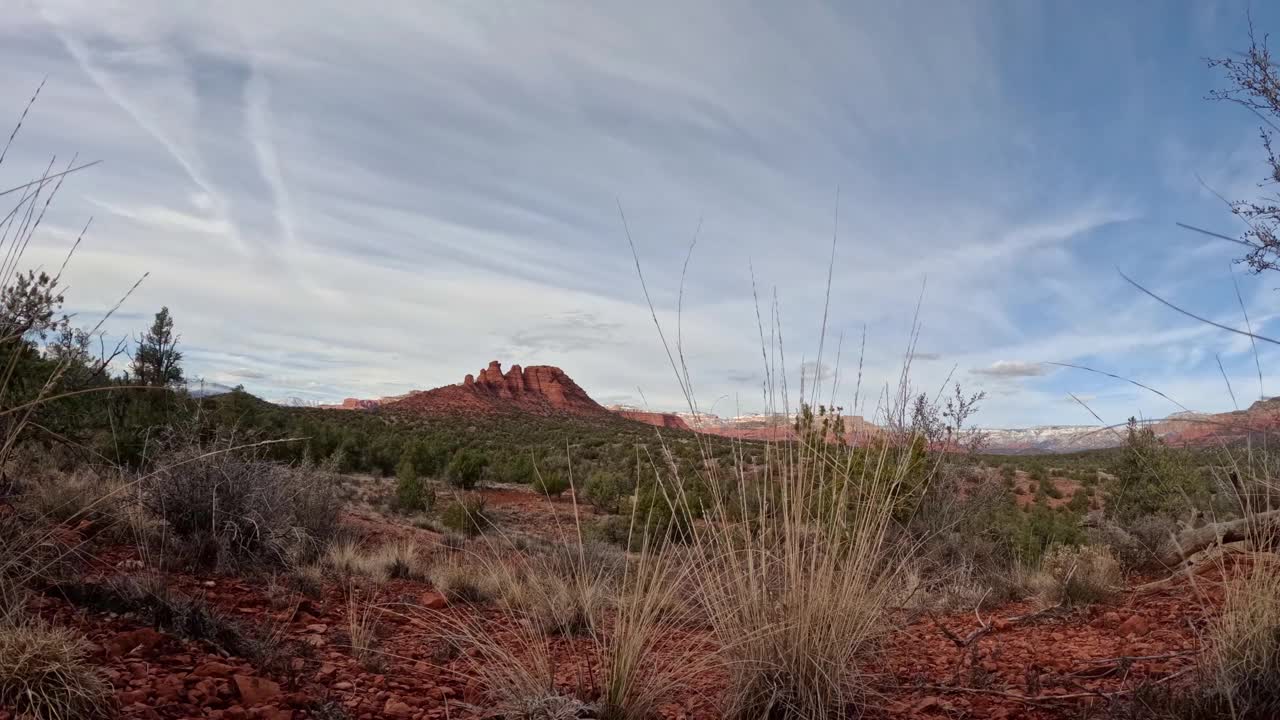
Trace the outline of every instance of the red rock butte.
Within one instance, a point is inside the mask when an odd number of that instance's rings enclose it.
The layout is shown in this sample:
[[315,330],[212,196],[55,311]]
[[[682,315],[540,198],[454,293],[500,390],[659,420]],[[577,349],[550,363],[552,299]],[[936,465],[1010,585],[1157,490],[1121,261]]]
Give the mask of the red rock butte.
[[383,407],[388,411],[418,414],[468,414],[477,415],[518,412],[546,415],[608,416],[609,412],[597,403],[560,368],[552,366],[532,366],[525,368],[515,364],[504,373],[499,362],[495,360],[476,375],[467,374],[462,383],[416,393]]

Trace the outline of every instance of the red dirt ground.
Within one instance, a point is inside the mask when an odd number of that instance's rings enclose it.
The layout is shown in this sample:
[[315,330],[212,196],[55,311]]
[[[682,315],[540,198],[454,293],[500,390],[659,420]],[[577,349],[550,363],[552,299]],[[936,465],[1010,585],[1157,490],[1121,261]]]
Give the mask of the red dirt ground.
[[[184,572],[168,576],[171,586],[247,622],[268,627],[312,650],[292,658],[290,672],[265,675],[242,658],[222,656],[208,646],[153,630],[128,617],[84,609],[49,594],[36,599],[39,614],[79,629],[93,643],[95,659],[105,667],[123,718],[159,719],[200,718],[293,720],[318,716],[318,703],[332,703],[353,718],[476,718],[484,715],[484,695],[477,680],[464,676],[466,656],[451,659],[431,637],[432,615],[421,608],[443,600],[425,583],[396,579],[376,589],[380,601],[405,610],[384,615],[381,634],[386,663],[378,673],[363,669],[346,648],[347,603],[344,591],[331,582],[320,598],[273,605],[266,581]],[[1022,602],[978,615],[971,611],[934,617],[903,614],[887,645],[882,665],[867,668],[876,687],[871,716],[886,718],[1077,718],[1091,711],[1107,717],[1108,694],[1128,692],[1145,682],[1185,681],[1213,595],[1206,598],[1183,587],[1144,595],[1128,592],[1109,604],[1052,612],[1012,624],[1006,619],[1033,611],[1031,604]],[[667,719],[715,718],[718,679],[708,675],[662,710]],[[530,528],[548,522],[548,505],[530,493],[504,489],[486,492],[493,506],[508,517],[526,516]],[[90,569],[90,580],[130,572],[141,564],[134,548],[118,547],[99,553]],[[506,621],[497,610],[465,605],[445,607],[444,613],[480,613],[499,630]],[[564,641],[563,683],[570,688],[576,682],[573,644]],[[709,644],[704,631],[690,629],[684,637],[669,638],[672,648]],[[980,622],[993,628],[963,648],[958,641],[980,627]],[[383,528],[388,533],[413,532],[422,538],[438,537],[428,531],[400,526]],[[572,522],[572,505],[563,501],[556,506],[557,517]],[[376,520],[365,514],[357,521],[372,524]],[[0,709],[0,720],[11,720],[11,715]]]

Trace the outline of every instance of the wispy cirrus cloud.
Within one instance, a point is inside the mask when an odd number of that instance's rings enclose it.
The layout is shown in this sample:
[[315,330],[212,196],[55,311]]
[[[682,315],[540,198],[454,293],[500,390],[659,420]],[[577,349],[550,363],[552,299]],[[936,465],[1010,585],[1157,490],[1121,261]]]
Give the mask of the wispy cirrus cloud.
[[969,371],[976,375],[997,378],[1016,378],[1037,377],[1047,374],[1049,368],[1042,363],[1036,362],[999,360],[984,368],[974,368]]

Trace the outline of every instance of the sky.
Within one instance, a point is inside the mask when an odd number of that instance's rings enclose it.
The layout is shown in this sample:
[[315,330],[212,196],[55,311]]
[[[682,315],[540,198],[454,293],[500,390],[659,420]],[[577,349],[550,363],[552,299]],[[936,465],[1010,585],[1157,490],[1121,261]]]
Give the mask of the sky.
[[[102,162],[68,179],[24,259],[32,266],[57,267],[87,220],[93,223],[67,269],[67,307],[92,326],[144,274],[148,276],[104,326],[108,339],[136,335],[162,305],[173,311],[189,377],[235,386],[275,401],[322,403],[456,383],[493,361],[560,366],[598,401],[677,411],[689,407],[663,344],[680,345],[698,407],[724,416],[764,409],[766,376],[798,398],[801,375],[819,397],[871,418],[897,383],[916,327],[910,386],[933,395],[948,381],[987,395],[976,421],[991,428],[1164,417],[1180,410],[1225,411],[1280,391],[1275,349],[1182,317],[1126,283],[1121,271],[1171,301],[1233,327],[1245,326],[1236,286],[1255,332],[1280,336],[1280,275],[1255,276],[1231,262],[1241,248],[1178,228],[1178,221],[1235,236],[1242,228],[1220,198],[1252,199],[1268,192],[1256,116],[1204,97],[1226,81],[1204,61],[1246,49],[1248,12],[1260,31],[1280,31],[1280,8],[1242,2],[757,3],[731,2],[226,2],[18,0],[0,25],[0,126],[11,126],[42,79],[46,83],[0,172],[6,188],[38,176],[52,156]],[[1046,363],[1083,365],[1158,388],[1174,403],[1122,380]]]

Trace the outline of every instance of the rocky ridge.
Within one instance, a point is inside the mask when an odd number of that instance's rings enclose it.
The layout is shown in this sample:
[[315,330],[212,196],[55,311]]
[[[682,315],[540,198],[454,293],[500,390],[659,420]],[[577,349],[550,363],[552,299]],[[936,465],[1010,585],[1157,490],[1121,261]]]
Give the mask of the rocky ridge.
[[377,405],[385,411],[422,415],[443,414],[485,415],[518,412],[544,416],[567,415],[607,417],[610,412],[597,403],[560,368],[552,366],[528,366],[512,365],[504,374],[500,362],[495,360],[477,374],[467,374],[462,383],[414,393],[393,402]]

